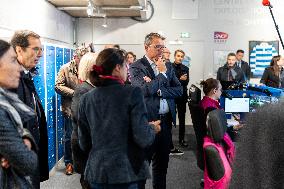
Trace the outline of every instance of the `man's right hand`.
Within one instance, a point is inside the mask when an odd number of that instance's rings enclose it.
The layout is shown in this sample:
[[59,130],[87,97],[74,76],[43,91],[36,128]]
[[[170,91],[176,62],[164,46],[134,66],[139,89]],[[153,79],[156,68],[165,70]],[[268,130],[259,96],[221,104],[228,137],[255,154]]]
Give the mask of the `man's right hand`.
[[160,125],[161,121],[159,120],[155,121],[152,121],[148,123],[154,125],[154,129],[156,133],[156,134],[161,131],[161,126]]
[[157,68],[159,72],[165,73],[167,70],[164,59],[161,58],[163,57],[158,57],[160,58],[155,59],[156,68]]

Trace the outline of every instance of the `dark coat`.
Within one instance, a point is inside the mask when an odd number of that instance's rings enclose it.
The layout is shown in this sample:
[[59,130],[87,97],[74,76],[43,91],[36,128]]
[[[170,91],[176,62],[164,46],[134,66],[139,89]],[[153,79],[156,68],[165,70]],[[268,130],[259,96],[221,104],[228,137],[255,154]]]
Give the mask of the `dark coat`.
[[248,63],[242,60],[241,63],[241,65],[240,66],[243,71],[244,75],[245,75],[245,79],[248,80],[250,80],[251,73],[251,69]]
[[[228,81],[228,76],[229,68],[227,64],[226,62],[226,64],[218,69],[217,74],[217,78],[220,82],[224,81]],[[233,81],[238,83],[240,82],[244,82],[245,80],[244,74],[241,68],[236,65],[235,65],[233,69],[236,73],[237,74],[233,80]]]
[[[281,86],[283,88],[284,86],[283,71],[281,71],[280,76],[282,78],[280,82],[280,78],[274,74],[272,67],[267,67],[264,72],[260,81],[260,83],[266,84],[265,85],[270,87],[279,88]],[[281,81],[281,84],[280,83]]]
[[237,146],[236,158],[233,170],[230,189],[284,189],[284,168],[283,164],[284,152],[284,129],[283,125],[284,119],[284,103],[282,102],[277,104],[271,104],[261,107],[254,112],[247,115],[246,123],[244,127],[241,131],[241,136],[236,144]]
[[[177,99],[178,103],[179,101],[186,102],[187,102],[188,98],[187,86],[189,82],[189,68],[186,66],[182,64],[178,64],[172,63],[173,67],[175,73],[177,78],[181,84],[183,88],[183,92],[182,97],[178,98]],[[180,77],[185,74],[187,74],[187,79],[185,80],[180,80]]]
[[85,171],[85,178],[90,184],[95,183],[117,184],[133,182],[149,178],[149,164],[145,161],[144,149],[152,144],[155,138],[155,132],[153,126],[148,124],[146,108],[140,88],[127,85],[122,85],[114,80],[105,80],[103,87],[97,87],[81,97],[79,108],[79,117],[78,121],[79,127],[79,142],[80,146],[89,156]]
[[[23,124],[23,127],[28,129],[34,138],[39,149],[38,154],[39,158],[40,176],[40,180],[43,181],[48,179],[49,178],[48,155],[48,145],[47,126],[45,114],[44,110],[40,101],[40,99],[36,91],[32,78],[23,72],[22,71],[18,89],[15,91],[18,95],[19,99],[25,103],[27,105],[34,110],[36,106],[36,118],[29,121]],[[35,105],[34,103],[34,98],[36,103]]]
[[[0,156],[5,158],[10,162],[11,167],[7,169],[0,167],[0,182],[5,176],[7,179],[7,188],[23,188],[28,189],[32,188],[31,184],[25,179],[25,176],[35,176],[38,172],[37,173],[38,163],[37,165],[38,160],[37,156],[35,152],[28,149],[26,145],[23,142],[23,138],[19,133],[15,124],[15,122],[12,118],[13,116],[7,111],[0,107]],[[0,188],[3,188],[2,183],[0,183]],[[6,176],[2,175],[5,171]],[[30,137],[24,136],[28,139]]]
[[[182,96],[182,87],[176,76],[171,63],[167,62],[166,64],[167,70],[166,74],[167,78],[160,72],[156,77],[150,64],[145,56],[143,58],[136,61],[135,63],[131,64],[130,71],[131,77],[131,81],[132,85],[138,86],[141,88],[144,95],[146,105],[148,114],[148,121],[159,120],[160,98],[157,93],[160,88],[162,94],[162,98],[166,99],[170,109],[170,111],[174,125],[176,124],[176,111],[175,98]],[[146,83],[143,78],[145,76],[149,77],[153,81]]]
[[72,99],[71,111],[72,113],[72,120],[73,130],[71,138],[71,142],[73,162],[74,168],[76,172],[80,174],[84,174],[84,172],[86,164],[88,157],[88,153],[86,153],[82,150],[81,149],[79,145],[78,132],[78,123],[77,125],[78,117],[78,113],[79,103],[81,96],[89,91],[94,88],[94,87],[87,82],[86,81],[79,85],[78,85],[74,92],[74,96]]

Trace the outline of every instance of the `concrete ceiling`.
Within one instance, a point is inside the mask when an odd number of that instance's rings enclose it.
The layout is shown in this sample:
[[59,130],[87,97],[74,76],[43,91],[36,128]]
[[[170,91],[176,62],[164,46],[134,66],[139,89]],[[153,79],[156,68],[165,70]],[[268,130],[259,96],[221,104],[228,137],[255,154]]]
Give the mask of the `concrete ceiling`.
[[[95,7],[93,16],[90,17],[141,17],[143,20],[143,9],[148,6],[146,6],[146,1],[148,0],[90,0],[91,2],[94,6]],[[73,17],[88,17],[87,10],[89,2],[89,0],[46,0],[60,10],[64,11]]]

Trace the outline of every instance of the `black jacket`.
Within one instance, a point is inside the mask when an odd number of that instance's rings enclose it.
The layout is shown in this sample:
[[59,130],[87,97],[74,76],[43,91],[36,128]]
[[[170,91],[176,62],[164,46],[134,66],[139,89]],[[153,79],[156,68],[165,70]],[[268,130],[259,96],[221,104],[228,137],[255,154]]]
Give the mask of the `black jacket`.
[[[36,118],[32,119],[29,121],[23,124],[24,128],[27,128],[30,132],[34,138],[37,145],[39,149],[38,154],[39,158],[40,176],[40,180],[43,181],[48,179],[49,178],[48,155],[48,145],[47,126],[45,114],[44,110],[39,97],[37,93],[31,76],[22,72],[21,75],[19,85],[17,91],[12,91],[17,93],[20,100],[24,102],[27,105],[34,110],[36,109]],[[34,105],[34,98],[36,103]]]
[[[283,71],[281,71],[280,76],[280,78],[274,74],[272,67],[267,67],[264,72],[260,81],[260,83],[262,83],[266,85],[267,86],[277,88],[281,87],[282,88],[284,87],[283,74],[284,74]],[[280,83],[281,81],[281,85]]]
[[[229,69],[228,64],[227,66],[227,62],[226,64],[218,69],[217,74],[217,79],[222,82],[223,81],[228,81]],[[241,68],[236,65],[234,65],[233,69],[236,73],[236,75],[234,79],[233,77],[233,82],[238,82],[236,83],[243,82],[245,81],[244,74]]]
[[81,84],[78,85],[74,92],[74,95],[72,99],[71,111],[72,115],[72,120],[73,130],[71,138],[71,143],[73,159],[73,163],[75,171],[80,174],[84,174],[84,172],[86,164],[88,157],[88,153],[86,153],[82,150],[81,149],[79,145],[78,132],[78,123],[77,125],[78,117],[78,113],[79,103],[81,96],[94,88],[94,87],[87,82],[86,81]]
[[[178,98],[179,99],[183,99],[181,100],[187,101],[188,97],[187,88],[187,86],[189,82],[189,68],[186,66],[182,64],[177,64],[173,63],[172,66],[173,64],[174,71],[177,78],[181,84],[183,88],[183,93],[182,97]],[[187,79],[185,80],[180,80],[180,77],[185,74],[187,74]]]

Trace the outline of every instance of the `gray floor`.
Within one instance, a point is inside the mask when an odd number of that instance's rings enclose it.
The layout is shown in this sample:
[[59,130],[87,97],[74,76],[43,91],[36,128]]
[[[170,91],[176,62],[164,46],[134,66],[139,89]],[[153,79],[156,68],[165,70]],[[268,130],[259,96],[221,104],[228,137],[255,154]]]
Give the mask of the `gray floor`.
[[[195,148],[195,137],[194,132],[192,126],[186,126],[186,139],[189,143],[189,148],[179,148],[186,153],[181,156],[171,156],[170,159],[167,177],[167,189],[200,189],[200,180],[202,177],[202,172],[198,168],[196,164],[196,160],[194,152]],[[47,181],[42,183],[41,186],[42,189],[81,189],[79,180],[80,175],[76,174],[67,177],[64,173],[64,166],[61,162],[58,166],[54,175]],[[173,140],[175,144],[177,143],[178,127],[173,129]],[[151,180],[148,179],[146,189],[152,189]]]

